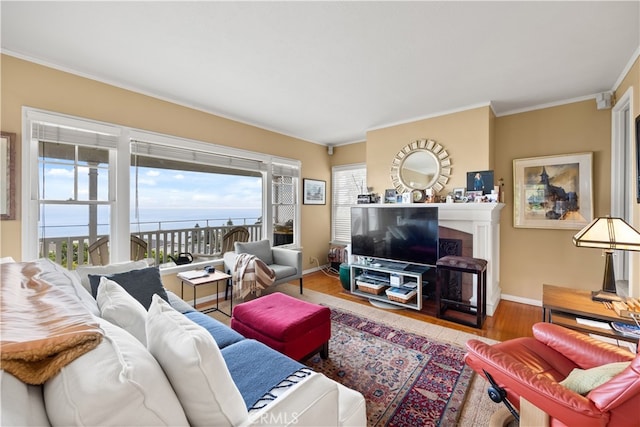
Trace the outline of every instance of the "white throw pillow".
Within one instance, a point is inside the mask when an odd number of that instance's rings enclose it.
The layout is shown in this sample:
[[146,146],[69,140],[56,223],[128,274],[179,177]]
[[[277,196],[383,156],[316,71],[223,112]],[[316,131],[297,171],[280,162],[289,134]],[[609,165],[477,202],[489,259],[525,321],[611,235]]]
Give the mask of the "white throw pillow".
[[0,425],[21,427],[28,426],[46,426],[50,424],[46,414],[42,386],[28,385],[4,370],[0,370],[0,406],[2,409],[0,412]]
[[75,270],[79,278],[82,285],[89,293],[91,296],[91,287],[88,276],[90,275],[106,275],[126,272],[131,270],[149,267],[147,261],[143,260],[138,261],[130,261],[119,263],[110,264],[105,266],[79,265]]
[[[160,363],[180,400],[191,426],[237,426],[247,419],[248,413],[242,397],[231,377],[221,353],[215,341],[209,332],[172,308],[169,304],[157,295],[153,295],[147,318],[147,344],[150,351]],[[259,373],[258,366],[255,373]]]
[[[44,384],[45,404],[51,425],[122,426],[142,425],[147,426],[165,425],[172,426],[184,426],[188,425],[184,412],[170,384],[158,363],[137,339],[123,330],[103,319],[98,319],[105,335],[98,347],[78,358],[61,370],[61,372]],[[176,365],[180,365],[180,360],[175,360]]]
[[130,333],[135,337],[146,347],[146,324],[147,312],[140,302],[139,302],[117,283],[103,276],[100,280],[100,284],[98,288],[96,300],[101,313],[101,317],[122,328]]
[[35,261],[37,267],[41,269],[41,273],[39,273],[39,277],[47,282],[67,291],[76,296],[81,303],[95,316],[99,316],[99,310],[96,301],[92,296],[81,284],[76,274],[47,258],[42,258]]

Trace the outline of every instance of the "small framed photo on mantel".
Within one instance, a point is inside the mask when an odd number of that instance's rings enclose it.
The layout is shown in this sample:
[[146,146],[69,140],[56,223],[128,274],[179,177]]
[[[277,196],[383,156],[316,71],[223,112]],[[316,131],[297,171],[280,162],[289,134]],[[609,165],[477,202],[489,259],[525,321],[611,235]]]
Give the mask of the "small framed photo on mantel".
[[494,170],[486,170],[484,171],[479,171],[467,172],[467,191],[481,191],[485,194],[490,194],[494,188]]

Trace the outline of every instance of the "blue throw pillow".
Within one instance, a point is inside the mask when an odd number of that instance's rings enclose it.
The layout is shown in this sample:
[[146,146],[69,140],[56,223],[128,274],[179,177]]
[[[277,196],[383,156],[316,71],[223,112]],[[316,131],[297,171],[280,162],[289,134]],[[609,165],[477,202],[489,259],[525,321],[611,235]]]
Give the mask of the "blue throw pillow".
[[[122,287],[148,310],[154,294],[158,294],[163,299],[168,302],[168,297],[162,283],[158,267],[149,267],[147,268],[132,270],[126,272],[107,275],[104,276],[117,283]],[[103,275],[89,275],[89,279],[93,296],[96,297],[100,279]]]

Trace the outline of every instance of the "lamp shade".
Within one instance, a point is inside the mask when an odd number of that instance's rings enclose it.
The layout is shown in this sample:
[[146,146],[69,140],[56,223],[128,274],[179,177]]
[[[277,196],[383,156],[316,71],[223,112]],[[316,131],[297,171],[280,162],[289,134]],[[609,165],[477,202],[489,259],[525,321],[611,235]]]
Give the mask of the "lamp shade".
[[604,217],[600,217],[595,219],[580,231],[573,236],[573,242],[575,246],[597,248],[612,250],[619,250],[640,251],[640,233],[621,218]]

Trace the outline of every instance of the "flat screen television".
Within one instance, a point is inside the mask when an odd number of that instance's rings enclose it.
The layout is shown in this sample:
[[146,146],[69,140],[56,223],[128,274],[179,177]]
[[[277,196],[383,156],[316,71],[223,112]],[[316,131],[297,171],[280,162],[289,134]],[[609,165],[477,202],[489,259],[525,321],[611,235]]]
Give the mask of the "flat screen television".
[[355,207],[351,207],[351,251],[352,255],[411,264],[435,265],[438,258],[438,208],[424,205],[390,205],[382,205]]

